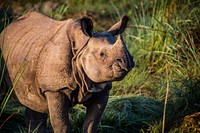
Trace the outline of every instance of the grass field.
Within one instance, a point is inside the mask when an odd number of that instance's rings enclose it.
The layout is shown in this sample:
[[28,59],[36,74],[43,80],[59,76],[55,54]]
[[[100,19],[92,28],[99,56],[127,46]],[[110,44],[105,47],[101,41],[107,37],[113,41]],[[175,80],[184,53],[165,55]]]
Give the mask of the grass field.
[[[108,105],[102,119],[99,129],[99,133],[134,133],[138,132],[153,133],[166,132],[174,133],[185,132],[200,132],[200,114],[193,114],[200,111],[200,33],[200,0],[151,0],[147,1],[137,0],[126,0],[121,1],[117,0],[84,0],[61,1],[55,0],[54,2],[39,0],[31,0],[28,3],[24,0],[17,0],[11,3],[7,2],[1,0],[0,7],[2,9],[0,15],[3,16],[0,25],[1,30],[5,24],[3,11],[7,11],[9,17],[13,19],[31,10],[38,10],[54,18],[61,20],[69,18],[77,18],[85,16],[93,18],[95,30],[102,31],[108,29],[111,25],[117,21],[126,13],[130,18],[127,30],[123,35],[129,50],[134,57],[136,64],[135,68],[129,73],[123,81],[115,82],[110,93],[111,95]],[[24,112],[25,108],[17,104],[12,98],[7,102],[3,104],[8,106],[6,106],[0,118],[0,131],[11,132],[24,132]],[[81,128],[84,118],[85,108],[79,105],[74,107],[70,113],[70,118],[72,125],[72,132],[76,133],[81,132]],[[186,116],[187,119],[182,119]]]

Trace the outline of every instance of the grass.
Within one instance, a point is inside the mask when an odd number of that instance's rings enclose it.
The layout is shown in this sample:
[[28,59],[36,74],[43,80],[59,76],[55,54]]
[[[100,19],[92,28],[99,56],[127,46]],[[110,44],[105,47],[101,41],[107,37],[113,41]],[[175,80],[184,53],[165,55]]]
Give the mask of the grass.
[[[170,4],[168,8],[165,3],[158,5],[153,5],[154,9],[148,13],[143,13],[145,9],[149,9],[147,7],[143,7],[145,4],[141,2],[141,7],[136,10],[133,15],[135,16],[131,26],[130,31],[126,32],[127,36],[127,43],[131,51],[135,56],[136,68],[126,79],[121,82],[116,83],[117,89],[121,85],[123,90],[123,85],[130,85],[125,87],[126,89],[129,88],[131,89],[127,92],[131,92],[132,85],[136,86],[136,84],[129,82],[136,82],[137,84],[138,77],[145,78],[150,78],[150,81],[156,83],[149,87],[149,80],[146,82],[142,82],[146,84],[143,88],[152,88],[156,93],[160,93],[155,95],[159,96],[161,100],[166,89],[160,89],[161,82],[165,81],[165,64],[168,63],[169,65],[169,75],[171,83],[173,83],[173,80],[177,78],[187,77],[192,75],[197,77],[199,73],[199,52],[196,47],[193,40],[192,36],[189,36],[187,32],[184,31],[177,22],[179,22],[178,18],[173,19],[169,19],[166,12],[171,5]],[[198,21],[194,20],[194,23],[196,23],[196,28],[198,28]],[[176,17],[174,11],[172,15]],[[188,26],[187,28],[193,28],[192,24],[191,27]],[[147,75],[142,77],[140,74]],[[181,17],[179,19],[183,21]],[[156,90],[156,87],[160,90]],[[186,10],[185,8],[181,10]],[[159,91],[162,90],[162,93]]]
[[[159,0],[144,1],[138,0],[129,0],[125,1],[109,0],[96,0],[95,2],[92,0],[83,1],[79,0],[73,0],[69,2],[57,1],[58,5],[44,13],[60,20],[68,18],[73,18],[85,16],[91,17],[94,21],[95,30],[102,31],[109,28],[113,23],[119,20],[122,15],[126,14],[131,18],[126,32],[123,34],[129,50],[134,57],[136,64],[135,68],[129,73],[123,81],[115,82],[111,91],[111,97],[101,122],[99,129],[100,133],[112,132],[116,133],[137,132],[157,133],[162,131],[162,123],[165,122],[165,132],[177,133],[185,130],[179,128],[179,124],[184,116],[200,111],[200,64],[200,40],[199,36],[200,32],[200,17],[199,0],[182,0],[184,1],[172,0],[165,1]],[[7,124],[11,123],[12,127],[17,131],[22,132],[23,126],[23,120],[14,117],[23,116],[24,109],[14,115],[15,109],[6,107],[4,113],[9,110],[8,116],[5,114],[2,120],[6,122],[3,127],[3,131],[7,130]],[[70,118],[72,125],[72,132],[81,132],[81,128],[85,115],[85,109],[81,106],[77,106],[70,112]],[[30,5],[26,1],[20,0],[16,4],[10,5],[10,8],[16,8],[25,5],[24,8],[20,8],[20,14],[22,14],[32,7],[36,10],[45,11],[41,8],[46,3],[42,0],[34,0]],[[166,87],[168,90],[168,98],[166,101]],[[15,120],[19,121],[18,127],[14,124]],[[6,118],[13,114],[13,116],[7,121]],[[164,100],[166,107],[164,110]],[[163,119],[163,111],[165,115]],[[166,75],[166,68],[168,72]],[[12,103],[8,105],[14,105]]]

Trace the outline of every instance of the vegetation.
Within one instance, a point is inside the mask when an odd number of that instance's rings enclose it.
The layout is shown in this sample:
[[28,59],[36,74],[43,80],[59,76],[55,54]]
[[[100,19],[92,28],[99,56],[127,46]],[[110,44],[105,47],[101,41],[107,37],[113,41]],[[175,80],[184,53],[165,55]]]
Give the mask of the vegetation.
[[[124,1],[112,0],[88,0],[84,1],[80,0],[64,1],[65,0],[57,1],[30,0],[28,3],[24,0],[17,0],[11,4],[3,0],[0,4],[0,8],[6,10],[9,18],[15,19],[18,16],[32,9],[40,11],[57,19],[75,18],[85,16],[89,16],[94,20],[95,30],[102,31],[109,28],[113,23],[117,21],[126,13],[130,18],[130,22],[124,36],[127,46],[134,58],[136,66],[123,81],[114,83],[110,99],[99,128],[99,132],[104,133],[109,132],[119,133],[140,132],[155,133],[163,131],[161,127],[165,127],[165,132],[177,133],[180,132],[200,132],[200,114],[194,112],[200,112],[200,51],[200,0],[166,0],[168,1],[156,0],[145,1],[137,0],[128,0]],[[13,131],[24,132],[24,107],[18,106],[10,100],[7,105],[2,116],[0,116],[0,130],[9,132]],[[85,108],[79,105],[71,110],[70,117],[72,124],[72,133],[81,132],[81,128],[84,118]],[[5,24],[2,21],[0,26]]]

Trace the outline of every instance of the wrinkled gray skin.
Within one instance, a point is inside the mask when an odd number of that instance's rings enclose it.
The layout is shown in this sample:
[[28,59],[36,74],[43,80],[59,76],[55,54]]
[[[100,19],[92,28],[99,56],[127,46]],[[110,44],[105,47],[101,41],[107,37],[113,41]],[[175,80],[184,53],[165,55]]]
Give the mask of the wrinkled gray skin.
[[[111,27],[108,31],[102,32],[93,32],[93,26],[92,21],[88,18],[83,18],[78,20],[70,19],[63,21],[58,21],[36,12],[30,12],[19,18],[8,26],[1,34],[1,49],[5,61],[8,55],[8,60],[6,63],[9,78],[5,78],[9,84],[15,85],[16,81],[20,77],[18,82],[14,91],[16,97],[19,101],[21,103],[27,107],[26,116],[27,123],[33,131],[40,123],[39,132],[45,132],[47,113],[49,113],[51,124],[55,133],[64,133],[69,132],[69,125],[68,110],[76,104],[83,104],[86,108],[86,117],[83,126],[83,133],[96,133],[99,122],[108,100],[110,90],[112,85],[110,82],[123,79],[126,74],[131,70],[134,65],[132,57],[128,51],[122,38],[121,34],[125,29],[129,18],[125,16],[120,21]],[[117,40],[114,39],[117,34]]]

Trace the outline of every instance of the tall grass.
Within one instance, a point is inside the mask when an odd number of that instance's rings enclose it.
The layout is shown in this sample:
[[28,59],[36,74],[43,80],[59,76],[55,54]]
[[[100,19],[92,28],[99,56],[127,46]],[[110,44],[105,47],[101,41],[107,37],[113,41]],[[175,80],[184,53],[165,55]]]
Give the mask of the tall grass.
[[[20,78],[26,68],[26,66],[28,65],[24,64],[23,65],[24,61],[23,59],[22,65],[20,65],[19,69],[18,69],[16,74],[14,78],[12,80],[12,85],[10,85],[6,86],[6,87],[10,87],[9,88],[5,88],[5,86],[5,84],[3,87],[3,82],[7,82],[2,80],[4,80],[4,78],[10,79],[9,80],[11,79],[5,74],[9,74],[5,71],[7,71],[7,66],[6,66],[8,59],[9,56],[11,51],[10,52],[11,48],[10,46],[7,52],[7,56],[5,57],[3,57],[4,45],[4,43],[5,39],[4,41],[6,34],[6,30],[4,30],[3,32],[2,30],[1,37],[1,42],[0,47],[1,45],[0,52],[0,88],[1,86],[0,91],[1,97],[0,99],[2,100],[0,104],[0,116],[1,116],[9,99]],[[4,23],[4,27],[9,24],[9,17],[8,19],[5,13],[5,18],[3,22],[1,23]],[[7,89],[8,89],[6,94],[5,97],[2,98],[3,94],[2,95],[3,89]],[[23,58],[25,59],[27,57]],[[28,55],[29,51],[27,54]],[[9,83],[4,83],[7,84]]]
[[[1,45],[0,52],[0,130],[5,128],[8,129],[9,129],[9,124],[12,125],[12,121],[10,124],[10,119],[13,117],[18,120],[21,121],[20,119],[23,117],[18,117],[22,115],[20,111],[20,109],[16,109],[15,107],[11,107],[13,103],[15,102],[11,100],[12,104],[9,104],[9,108],[8,105],[9,101],[11,98],[11,96],[20,78],[26,68],[27,64],[23,61],[18,70],[14,78],[12,79],[12,84],[9,84],[7,83],[9,82],[11,83],[11,81],[7,81],[8,80],[10,80],[10,77],[8,77],[7,68],[6,63],[7,65],[8,58],[10,54],[11,47],[8,49],[6,57],[3,57],[4,44],[4,40],[6,35],[6,30],[4,30],[3,32],[2,30],[1,36],[0,47]],[[7,16],[5,16],[5,20],[0,23],[3,23],[4,27],[9,23]],[[4,126],[4,125],[8,123],[8,125]],[[5,109],[6,107],[7,105],[7,109]],[[24,60],[26,58],[25,56]],[[17,116],[14,115],[18,114],[17,115]]]
[[[200,24],[199,20],[200,16],[200,8],[199,10],[200,1],[196,0],[192,1],[188,0],[179,1],[173,0],[164,1],[160,0],[143,1],[139,0],[129,0],[125,1],[109,0],[95,0],[97,1],[89,0],[85,1],[78,0],[74,0],[64,3],[63,1],[53,10],[46,14],[58,19],[65,19],[71,17],[77,17],[88,16],[93,18],[94,22],[95,30],[104,30],[109,28],[113,23],[117,21],[126,13],[130,18],[130,21],[124,35],[127,46],[134,58],[136,65],[134,69],[129,73],[123,81],[115,82],[111,91],[111,97],[101,122],[99,132],[103,133],[110,132],[116,133],[131,132],[145,132],[156,133],[162,131],[162,123],[165,122],[165,128],[165,132],[182,132],[178,128],[173,127],[180,119],[186,115],[196,112],[200,110],[200,89],[200,60],[199,47],[200,41],[199,34]],[[70,120],[72,124],[72,132],[81,132],[81,128],[85,115],[85,109],[81,106],[77,106],[70,111]],[[168,90],[168,99],[166,100],[166,87]],[[44,1],[39,0],[34,2],[40,4]],[[166,68],[169,74],[166,77]],[[164,107],[164,99],[166,103]],[[23,129],[21,125],[19,129]],[[165,115],[163,116],[163,111]]]
[[[165,64],[169,62],[169,72],[170,84],[176,83],[175,80],[184,78],[189,77],[199,77],[199,63],[200,57],[199,52],[197,48],[197,44],[194,44],[193,36],[196,36],[188,33],[191,28],[199,28],[199,20],[196,18],[199,14],[200,11],[196,12],[192,11],[197,9],[195,8],[189,10],[190,6],[196,3],[192,3],[186,2],[189,6],[176,7],[176,3],[172,0],[171,2],[166,2],[152,1],[148,3],[140,2],[139,4],[135,4],[131,6],[133,8],[131,14],[132,21],[131,22],[130,27],[126,33],[126,41],[131,52],[135,56],[136,68],[121,82],[116,83],[115,89],[113,91],[117,90],[123,94],[128,94],[125,92],[133,92],[137,86],[137,85],[143,88],[147,88],[153,91],[159,99],[162,99],[164,96],[165,89],[163,81],[165,81]],[[137,80],[142,81],[142,79],[147,79],[147,82],[142,83]],[[185,18],[193,15],[193,16],[197,16],[193,18]],[[187,24],[187,29],[181,28]],[[179,16],[183,13],[188,15],[183,16]],[[180,22],[186,22],[181,24]]]

